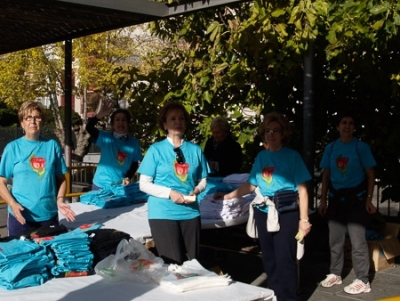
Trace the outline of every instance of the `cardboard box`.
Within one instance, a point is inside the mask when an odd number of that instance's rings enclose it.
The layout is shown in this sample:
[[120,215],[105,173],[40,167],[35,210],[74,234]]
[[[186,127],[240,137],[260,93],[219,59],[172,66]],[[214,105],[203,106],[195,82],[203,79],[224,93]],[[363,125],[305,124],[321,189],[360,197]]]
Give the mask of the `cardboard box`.
[[398,237],[400,228],[400,224],[391,223],[387,223],[385,228],[380,232],[384,236],[384,240],[368,241],[370,257],[370,269],[375,271],[379,271],[387,268],[395,266],[395,258],[400,255],[400,243]]
[[[398,238],[399,233],[400,229],[400,224],[392,223],[387,223],[385,228],[380,232],[384,238],[383,240],[379,240],[367,241],[369,249],[370,263],[370,270],[376,271],[380,271],[387,268],[395,266],[395,258],[400,255],[400,242]],[[352,263],[351,256],[351,246],[350,239],[347,238],[345,242],[344,251],[344,263],[345,267],[351,267]]]

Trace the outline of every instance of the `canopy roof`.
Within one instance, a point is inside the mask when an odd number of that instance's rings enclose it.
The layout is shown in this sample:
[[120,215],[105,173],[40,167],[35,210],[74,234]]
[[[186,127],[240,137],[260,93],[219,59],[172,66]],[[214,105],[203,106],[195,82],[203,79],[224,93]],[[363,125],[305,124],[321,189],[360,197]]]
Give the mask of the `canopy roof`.
[[185,0],[175,5],[146,0],[0,0],[0,54],[21,50],[66,40],[119,28],[135,25],[188,13],[203,9],[220,6],[235,2],[239,2],[244,0],[205,0],[193,1]]

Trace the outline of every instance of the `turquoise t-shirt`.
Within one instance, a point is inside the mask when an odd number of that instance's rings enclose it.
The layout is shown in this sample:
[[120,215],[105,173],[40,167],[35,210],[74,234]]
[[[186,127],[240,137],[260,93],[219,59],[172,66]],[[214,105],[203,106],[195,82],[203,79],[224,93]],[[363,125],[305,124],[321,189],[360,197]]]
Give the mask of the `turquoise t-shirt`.
[[[254,186],[258,186],[262,195],[265,196],[273,197],[276,191],[283,190],[290,190],[297,191],[297,185],[304,183],[310,180],[311,176],[303,160],[298,152],[287,147],[284,147],[277,151],[272,152],[268,150],[262,150],[257,156],[250,173],[248,181]],[[260,207],[258,208],[266,213],[268,210],[268,206]]]
[[114,137],[113,132],[99,131],[99,135],[95,144],[101,148],[101,153],[100,160],[93,179],[93,183],[100,188],[107,189],[111,187],[112,185],[121,183],[132,163],[142,160],[142,155],[140,145],[137,139],[130,137],[125,140]]
[[[138,170],[139,173],[153,178],[153,182],[158,185],[168,187],[185,195],[189,195],[201,179],[207,177],[208,169],[208,165],[201,148],[197,145],[188,141],[184,141],[180,148],[184,156],[186,163],[180,164],[176,162],[176,153],[173,151],[174,147],[167,138],[150,146]],[[172,200],[155,197],[150,195],[148,199],[148,219],[186,220],[200,216],[199,206],[198,202],[185,205],[174,203]]]
[[320,168],[330,170],[330,178],[333,188],[337,190],[344,188],[356,187],[364,181],[365,177],[365,169],[366,169],[376,166],[376,162],[370,149],[369,145],[361,141],[354,137],[349,143],[343,143],[338,139],[328,144],[323,154],[320,164]]
[[[11,193],[18,203],[24,207],[22,214],[27,221],[43,221],[48,220],[56,216],[58,211],[56,202],[57,192],[57,185],[56,176],[67,173],[67,168],[59,145],[54,139],[46,139],[41,137],[39,141],[32,141],[22,137],[11,142],[5,147],[0,164],[0,176],[8,179],[12,178],[13,183]],[[8,212],[13,215],[12,210],[8,207]]]

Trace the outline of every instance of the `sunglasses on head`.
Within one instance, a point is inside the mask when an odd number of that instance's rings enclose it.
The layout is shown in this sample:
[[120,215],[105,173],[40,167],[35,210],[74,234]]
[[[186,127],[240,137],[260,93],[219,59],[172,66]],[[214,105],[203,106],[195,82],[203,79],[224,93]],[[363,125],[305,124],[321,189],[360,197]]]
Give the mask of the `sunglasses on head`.
[[185,163],[185,158],[180,148],[178,147],[174,148],[173,150],[176,154],[176,159],[177,163],[181,164]]

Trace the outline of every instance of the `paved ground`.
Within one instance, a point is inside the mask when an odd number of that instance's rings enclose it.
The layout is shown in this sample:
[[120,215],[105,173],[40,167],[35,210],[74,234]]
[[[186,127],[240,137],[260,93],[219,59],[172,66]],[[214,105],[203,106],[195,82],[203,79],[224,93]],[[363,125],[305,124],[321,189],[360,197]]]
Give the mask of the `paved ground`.
[[[300,272],[300,281],[299,286],[301,294],[301,301],[350,300],[374,300],[396,296],[400,296],[400,257],[395,267],[377,272],[371,272],[371,280],[372,292],[359,295],[349,295],[343,291],[344,286],[350,284],[355,278],[354,273],[350,266],[347,266],[343,274],[343,284],[330,288],[323,288],[318,284],[329,273],[329,253],[327,225],[314,217],[313,226],[313,230],[306,241],[306,248],[305,257],[299,262]],[[222,271],[231,275],[233,279],[250,284],[266,287],[267,283],[265,274],[263,274],[257,243],[246,236],[244,227],[235,227],[216,230],[205,230],[211,232],[203,236],[203,245],[208,245],[209,247],[202,247],[203,254],[202,255],[209,259],[214,257],[214,261]],[[211,253],[211,246],[214,246],[214,253]]]
[[[344,272],[342,285],[329,288],[321,288],[318,282],[325,278],[329,267],[329,249],[327,243],[327,225],[316,216],[312,215],[313,230],[306,241],[306,251],[305,256],[299,264],[300,270],[300,281],[299,286],[301,294],[301,301],[356,300],[374,300],[396,296],[400,296],[400,257],[395,267],[371,274],[372,293],[358,295],[350,295],[343,292],[343,287],[351,282],[355,278],[353,270],[348,267]],[[243,225],[235,227],[211,230],[203,230],[202,234],[201,263],[207,268],[221,271],[230,275],[234,280],[259,286],[266,287],[267,283],[266,277],[262,270],[260,254],[257,242],[247,236]],[[0,205],[0,236],[6,236],[6,209],[4,205]],[[400,222],[396,217],[393,221]]]

